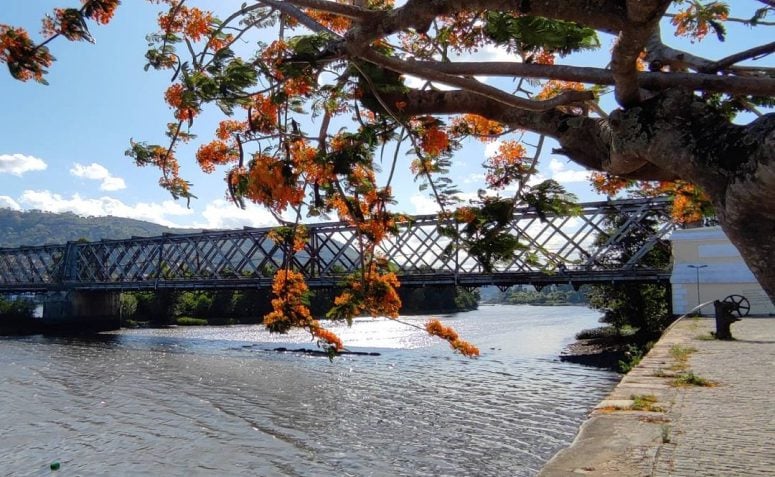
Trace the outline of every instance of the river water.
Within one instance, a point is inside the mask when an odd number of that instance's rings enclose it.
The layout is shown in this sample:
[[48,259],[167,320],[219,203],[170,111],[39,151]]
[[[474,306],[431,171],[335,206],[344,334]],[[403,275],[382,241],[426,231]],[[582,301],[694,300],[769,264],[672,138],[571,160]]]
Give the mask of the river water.
[[[268,351],[277,347],[314,348],[307,334],[273,335],[256,326],[121,330],[90,339],[33,336],[0,339],[0,475],[52,475],[49,464],[60,462],[59,475],[412,476],[533,476],[556,451],[569,444],[587,413],[619,380],[614,373],[559,361],[557,355],[579,329],[595,326],[599,314],[577,307],[483,306],[477,311],[441,317],[482,350],[482,357],[473,361],[453,354],[447,345],[417,329],[382,319],[357,319],[352,328],[334,327],[351,350],[380,353],[376,356],[349,355],[330,361],[324,356]],[[405,317],[406,321],[422,324],[428,317]]]

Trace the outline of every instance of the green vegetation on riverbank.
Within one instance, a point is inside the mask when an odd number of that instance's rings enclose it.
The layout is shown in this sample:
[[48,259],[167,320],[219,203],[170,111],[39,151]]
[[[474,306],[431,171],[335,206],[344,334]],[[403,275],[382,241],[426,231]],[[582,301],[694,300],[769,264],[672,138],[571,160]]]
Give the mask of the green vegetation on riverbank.
[[23,299],[10,299],[0,296],[0,320],[6,324],[10,322],[19,322],[32,319],[35,305],[31,300]]
[[489,293],[483,301],[489,304],[507,304],[516,305],[525,304],[546,306],[569,305],[587,305],[586,287],[576,290],[570,285],[564,284],[562,285],[549,285],[539,290],[532,286],[526,285],[517,285],[509,288],[504,291],[496,291]]
[[[122,321],[125,325],[134,326],[144,323],[150,326],[161,326],[173,324],[184,325],[215,325],[260,323],[263,316],[271,310],[271,293],[269,289],[251,290],[220,290],[186,291],[160,290],[153,292],[126,292],[121,295],[121,313]],[[403,305],[401,313],[406,315],[417,314],[448,313],[473,310],[478,307],[479,291],[447,286],[429,286],[416,288],[400,288],[399,292]],[[338,292],[337,290],[320,289],[313,292],[310,299],[310,308],[314,316],[324,316],[330,304]]]

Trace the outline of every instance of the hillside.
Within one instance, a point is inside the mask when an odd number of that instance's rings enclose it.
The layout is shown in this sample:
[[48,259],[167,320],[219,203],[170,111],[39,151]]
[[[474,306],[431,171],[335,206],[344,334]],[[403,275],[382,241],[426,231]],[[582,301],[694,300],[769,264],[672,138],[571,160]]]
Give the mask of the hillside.
[[91,241],[97,241],[103,239],[115,239],[128,238],[132,236],[156,236],[165,233],[190,233],[196,231],[192,229],[175,229],[144,221],[110,216],[106,217],[83,217],[70,213],[53,213],[38,211],[19,212],[10,209],[0,208],[0,247],[15,247],[25,245],[33,245],[56,244],[83,239]]

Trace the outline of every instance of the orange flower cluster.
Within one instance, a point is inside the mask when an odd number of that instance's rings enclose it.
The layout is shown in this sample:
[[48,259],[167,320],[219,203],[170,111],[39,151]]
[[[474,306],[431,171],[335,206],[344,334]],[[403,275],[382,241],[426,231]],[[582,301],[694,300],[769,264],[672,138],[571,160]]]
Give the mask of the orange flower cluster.
[[326,184],[335,180],[335,175],[333,171],[333,165],[328,161],[323,162],[317,161],[318,150],[302,140],[296,140],[290,143],[290,152],[292,160],[296,167],[303,171],[308,182],[315,184]]
[[311,331],[313,336],[327,343],[333,347],[337,351],[341,351],[343,348],[343,344],[340,338],[334,333],[329,330],[322,328],[316,320],[315,322],[317,326],[311,326]]
[[65,9],[59,8],[54,9],[54,16],[46,15],[43,20],[42,34],[47,37],[51,37],[55,35],[61,35],[72,41],[84,40],[93,41],[88,31],[84,22],[85,19],[91,19],[100,24],[108,24],[114,15],[116,9],[120,3],[120,0],[82,0],[83,6],[81,10],[70,8]]
[[213,25],[214,19],[212,12],[201,10],[195,7],[191,8],[184,6],[178,6],[177,8],[173,7],[166,13],[161,13],[158,19],[158,23],[161,29],[167,34],[174,33],[183,33],[186,37],[195,42],[200,41],[203,37],[212,34],[211,25]]
[[252,112],[249,121],[249,130],[265,133],[271,133],[277,128],[278,122],[279,109],[278,105],[273,102],[271,98],[260,93],[253,96],[250,108]]
[[622,178],[605,173],[599,172],[593,172],[591,175],[592,188],[599,193],[612,197],[633,184],[632,180]]
[[236,162],[239,158],[238,154],[227,144],[220,140],[216,140],[201,146],[196,153],[196,158],[202,170],[206,173],[212,173],[215,169],[215,165],[224,165],[232,162]]
[[348,288],[335,298],[334,306],[327,316],[336,319],[345,319],[350,320],[354,317],[367,313],[373,316],[385,316],[391,318],[398,318],[401,305],[401,301],[396,289],[401,286],[395,273],[383,271],[387,263],[381,259],[374,259],[367,267],[367,272],[358,276],[353,276]]
[[504,130],[502,123],[490,120],[481,116],[473,114],[466,114],[453,120],[450,130],[454,134],[460,136],[465,136],[472,135],[483,141],[488,142],[494,140],[494,137],[502,134]]
[[675,196],[673,203],[672,214],[673,219],[680,223],[691,223],[701,221],[704,216],[701,205],[692,195],[680,193]]
[[484,166],[487,170],[486,179],[486,183],[491,187],[497,189],[506,187],[514,181],[519,179],[526,174],[531,173],[526,156],[527,152],[523,145],[517,141],[509,140],[502,143],[497,150],[496,154],[486,159]]
[[283,39],[274,40],[274,41],[261,51],[260,55],[262,60],[271,70],[273,76],[279,80],[284,79],[284,74],[280,71],[280,67],[285,58],[291,51],[288,44]]
[[643,192],[649,195],[656,196],[669,195],[673,197],[673,202],[671,214],[673,220],[679,223],[691,223],[700,221],[705,216],[710,214],[711,207],[708,196],[704,192],[694,185],[684,181],[675,181],[673,182],[663,181],[656,183],[647,183],[642,185]]
[[244,122],[236,120],[225,120],[220,122],[218,127],[216,131],[216,136],[223,141],[225,141],[233,138],[234,135],[239,134],[245,132],[246,128],[246,124]]
[[545,100],[550,99],[568,90],[583,91],[585,90],[584,84],[570,81],[550,80],[544,86],[540,92],[536,95],[536,99],[541,100]]
[[17,80],[26,81],[32,79],[39,82],[44,83],[43,75],[47,72],[46,68],[52,64],[54,60],[47,47],[36,47],[29,37],[28,33],[23,29],[0,24],[0,63],[6,63],[12,76]]
[[247,189],[245,194],[248,199],[261,204],[277,212],[282,212],[289,206],[297,206],[302,202],[304,195],[304,190],[298,183],[298,176],[287,162],[262,154],[258,153],[253,156],[247,175]]
[[115,11],[120,4],[120,0],[82,0],[84,13],[85,16],[93,20],[99,24],[108,24],[114,15]]
[[307,305],[309,290],[302,274],[292,270],[281,269],[274,275],[272,290],[274,297],[271,301],[273,311],[263,316],[263,324],[272,332],[284,333],[294,327],[305,328],[316,338],[330,346],[335,351],[343,350],[343,344],[340,338],[332,332],[323,328],[319,322],[312,317]]
[[314,85],[310,82],[316,78],[308,77],[300,77],[298,78],[292,78],[285,81],[282,86],[285,93],[289,96],[305,96],[310,94],[313,90]]
[[453,328],[445,326],[437,319],[427,321],[424,328],[430,335],[439,337],[447,341],[454,350],[467,357],[476,357],[480,355],[479,349],[475,346],[459,338],[458,334]]
[[234,36],[231,34],[223,34],[218,37],[214,36],[211,36],[208,44],[211,49],[215,51],[219,51],[229,45],[234,41]]
[[276,272],[273,280],[272,291],[275,297],[270,301],[274,310],[263,317],[263,323],[270,331],[283,333],[294,327],[310,327],[314,322],[307,305],[309,290],[302,274],[292,270],[281,269]]
[[672,18],[671,22],[676,28],[675,35],[678,36],[690,37],[697,40],[702,40],[709,32],[712,24],[724,21],[728,18],[729,10],[727,5],[722,2],[711,2],[705,5],[700,4],[697,2],[689,2],[689,6],[685,9],[679,12]]
[[605,173],[595,172],[592,176],[592,184],[594,189],[599,192],[611,196],[628,189],[635,189],[642,195],[654,197],[668,195],[673,197],[673,204],[671,213],[672,219],[679,223],[688,223],[700,221],[704,217],[712,213],[708,196],[697,187],[692,184],[682,181],[638,182],[610,175]]
[[198,106],[194,103],[186,98],[186,92],[184,86],[178,82],[170,86],[166,91],[164,96],[166,101],[175,111],[174,115],[178,120],[189,121],[193,119],[199,112]]
[[555,54],[546,51],[542,49],[533,57],[533,63],[547,65],[554,65],[555,59]]
[[402,32],[399,36],[403,48],[417,57],[429,59],[438,53],[439,49],[450,50],[456,52],[476,52],[484,46],[486,40],[481,19],[480,12],[473,10],[454,13],[454,15],[438,16],[435,21],[436,27],[445,34],[429,35],[425,33],[407,32]]
[[320,24],[325,27],[337,33],[342,34],[346,32],[350,27],[352,23],[349,18],[336,14],[309,9],[306,9],[305,13]]
[[454,219],[460,223],[471,223],[476,220],[478,216],[474,208],[468,207],[458,207],[454,212]]
[[61,35],[71,41],[76,41],[90,38],[87,30],[83,28],[81,14],[78,10],[70,8],[68,9],[56,8],[54,11],[54,16],[46,15],[43,20],[41,33],[45,37],[51,37],[55,35]]
[[437,156],[448,150],[449,146],[449,138],[446,132],[435,126],[426,129],[422,131],[420,139],[420,146],[423,151],[433,157]]

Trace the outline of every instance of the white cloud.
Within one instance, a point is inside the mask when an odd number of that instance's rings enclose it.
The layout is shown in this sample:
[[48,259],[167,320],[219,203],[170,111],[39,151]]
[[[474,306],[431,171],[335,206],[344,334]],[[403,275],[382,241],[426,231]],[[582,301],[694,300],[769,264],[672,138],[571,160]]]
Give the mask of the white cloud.
[[462,180],[463,184],[483,184],[486,178],[486,174],[482,173],[471,173]]
[[474,54],[476,60],[481,61],[515,62],[521,62],[521,58],[515,53],[509,53],[505,47],[491,44],[487,44],[484,48]]
[[564,163],[554,158],[550,160],[549,168],[552,174],[551,178],[560,183],[564,183],[585,182],[589,180],[590,176],[590,171],[568,169],[565,163]]
[[0,208],[8,208],[14,210],[21,210],[21,207],[15,200],[8,196],[0,196]]
[[47,168],[47,164],[41,159],[32,156],[28,156],[21,154],[2,154],[0,157],[0,173],[6,173],[21,176],[26,172],[44,170]]
[[440,209],[436,201],[433,199],[424,195],[418,193],[411,196],[410,201],[415,209],[414,214],[433,214],[438,213]]
[[276,220],[269,211],[262,207],[251,203],[246,203],[246,209],[241,209],[234,204],[223,199],[219,199],[207,204],[204,211],[201,214],[206,221],[202,223],[196,223],[193,227],[208,229],[233,229],[245,226],[259,227],[274,226],[278,225]]
[[70,170],[70,173],[75,176],[87,179],[101,181],[100,189],[106,191],[113,191],[125,189],[126,185],[122,178],[113,176],[105,167],[97,163],[93,163],[85,166],[76,162]]
[[26,208],[58,213],[65,212],[71,212],[83,216],[105,216],[109,215],[148,221],[168,226],[179,227],[179,225],[171,221],[168,217],[180,217],[193,215],[194,211],[185,207],[182,203],[170,200],[159,203],[138,203],[131,205],[126,204],[117,199],[110,197],[102,197],[94,199],[82,198],[78,193],[68,198],[49,191],[41,191],[25,190],[18,202]]

